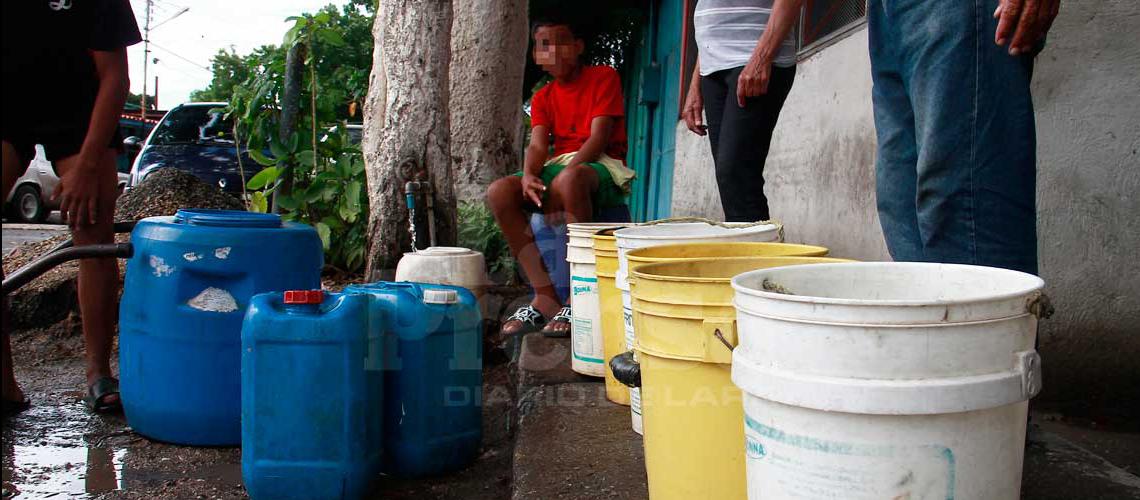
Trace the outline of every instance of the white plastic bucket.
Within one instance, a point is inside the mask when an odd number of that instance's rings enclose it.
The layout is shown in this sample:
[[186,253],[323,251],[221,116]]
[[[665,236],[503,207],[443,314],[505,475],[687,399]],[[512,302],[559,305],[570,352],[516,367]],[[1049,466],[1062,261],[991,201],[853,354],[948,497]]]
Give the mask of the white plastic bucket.
[[466,288],[472,292],[477,299],[481,299],[490,281],[486,274],[484,257],[480,252],[460,247],[430,247],[423,250],[405,253],[397,265],[395,280],[458,286]]
[[749,499],[980,499],[1019,499],[1028,401],[1040,390],[1040,359],[1034,348],[1043,281],[1038,277],[1014,271],[973,266],[919,263],[844,263],[774,268],[745,273],[733,279],[740,341],[733,355],[732,380],[744,393],[747,476]]
[[593,242],[593,236],[597,231],[623,226],[618,223],[598,223],[573,223],[567,225],[568,233],[567,260],[570,266],[570,296],[572,315],[571,329],[572,371],[589,376],[605,377],[605,365],[601,319]]
[[[706,242],[759,242],[780,241],[782,237],[782,226],[775,223],[754,225],[747,223],[728,223],[727,227],[704,222],[678,222],[672,223],[647,224],[642,226],[625,228],[614,232],[618,247],[619,267],[616,277],[616,287],[622,291],[623,315],[628,349],[636,349],[636,334],[634,330],[632,304],[628,279],[630,270],[626,254],[633,249],[671,244]],[[631,417],[633,429],[638,433],[642,433],[642,415],[640,389],[631,387]]]

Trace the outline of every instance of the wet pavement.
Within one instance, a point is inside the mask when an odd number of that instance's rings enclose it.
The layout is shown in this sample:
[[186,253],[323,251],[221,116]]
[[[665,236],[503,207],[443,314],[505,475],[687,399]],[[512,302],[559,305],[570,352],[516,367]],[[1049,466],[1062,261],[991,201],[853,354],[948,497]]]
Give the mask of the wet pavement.
[[[29,410],[4,421],[2,456],[3,499],[135,499],[176,498],[247,499],[242,483],[239,448],[195,448],[155,442],[132,432],[122,415],[93,415],[82,404],[82,363],[70,358],[38,362],[35,366],[23,366],[17,359],[17,376],[34,404]],[[451,476],[419,480],[401,480],[379,477],[376,486],[375,498],[427,498],[500,499],[510,497],[513,395],[506,372],[506,364],[487,366],[484,411],[484,444],[481,457],[470,468]],[[20,338],[15,338],[19,357]]]

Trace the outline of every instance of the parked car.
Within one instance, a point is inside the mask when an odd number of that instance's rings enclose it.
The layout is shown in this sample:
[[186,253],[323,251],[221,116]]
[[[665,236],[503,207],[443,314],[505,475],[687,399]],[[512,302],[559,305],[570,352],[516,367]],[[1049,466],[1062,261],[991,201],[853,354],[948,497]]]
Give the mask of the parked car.
[[[231,120],[225,119],[221,110],[228,104],[219,102],[181,104],[168,111],[142,144],[140,152],[130,170],[129,188],[138,185],[152,172],[163,167],[174,167],[188,172],[209,184],[215,185],[228,193],[240,195],[242,191],[242,177],[239,169],[237,147],[232,135],[233,125]],[[241,158],[247,180],[263,168],[249,158],[243,150]],[[127,140],[140,140],[136,137]]]
[[[36,145],[34,157],[5,200],[5,214],[10,218],[25,222],[40,223],[47,219],[51,212],[59,208],[59,203],[51,198],[59,182],[59,179],[51,162],[47,160],[42,145]],[[124,189],[130,179],[123,162],[119,162],[118,183],[120,192]]]

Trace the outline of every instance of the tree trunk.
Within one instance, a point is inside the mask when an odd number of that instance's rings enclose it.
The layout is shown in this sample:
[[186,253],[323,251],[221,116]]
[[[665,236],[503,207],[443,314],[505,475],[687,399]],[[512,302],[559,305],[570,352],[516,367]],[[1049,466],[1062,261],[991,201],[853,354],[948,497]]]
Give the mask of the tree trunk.
[[[278,138],[282,144],[288,144],[290,137],[296,130],[300,108],[300,96],[303,85],[303,72],[305,68],[304,60],[307,52],[306,45],[299,43],[295,43],[289,49],[286,57],[284,90],[281,96],[281,117]],[[287,170],[282,177],[282,183],[273,197],[271,213],[280,213],[279,195],[291,195],[295,176],[295,165],[289,165]]]
[[[373,279],[389,278],[402,253],[411,248],[404,194],[404,183],[414,180],[427,180],[433,186],[434,222],[437,245],[454,245],[456,238],[456,208],[448,142],[449,129],[448,92],[452,6],[450,0],[385,0],[380,3],[373,29],[375,45],[368,97],[365,102],[363,146],[370,204],[370,218],[367,275]],[[421,242],[427,240],[426,227],[417,235]]]
[[463,20],[452,27],[452,61],[450,77],[451,158],[455,166],[456,196],[460,201],[482,200],[489,184],[498,178],[521,169],[522,111],[523,82],[529,37],[527,0],[454,0],[455,18]]

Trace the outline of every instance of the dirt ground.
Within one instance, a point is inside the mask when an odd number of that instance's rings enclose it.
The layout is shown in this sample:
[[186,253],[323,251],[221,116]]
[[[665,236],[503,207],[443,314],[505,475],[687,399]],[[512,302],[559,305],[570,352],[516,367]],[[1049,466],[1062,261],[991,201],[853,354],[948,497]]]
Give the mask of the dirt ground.
[[[122,415],[97,416],[87,411],[81,402],[83,382],[82,345],[77,322],[64,322],[50,330],[16,332],[14,339],[17,377],[34,404],[31,409],[4,422],[2,455],[3,475],[3,498],[53,498],[150,499],[165,498],[238,499],[247,498],[241,481],[240,448],[193,448],[154,442],[132,432]],[[504,499],[510,497],[515,397],[511,365],[501,350],[485,353],[484,412],[484,441],[481,455],[472,466],[454,475],[421,480],[401,480],[380,476],[376,485],[374,498],[423,498]]]

